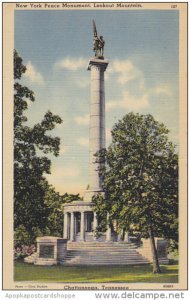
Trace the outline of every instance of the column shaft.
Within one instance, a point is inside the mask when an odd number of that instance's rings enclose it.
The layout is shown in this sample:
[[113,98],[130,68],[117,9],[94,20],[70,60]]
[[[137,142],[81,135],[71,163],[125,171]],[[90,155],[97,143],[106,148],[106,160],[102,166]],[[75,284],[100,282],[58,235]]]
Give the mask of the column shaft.
[[68,217],[67,213],[64,213],[64,227],[63,238],[66,239],[67,239],[67,235],[68,225]]
[[95,163],[96,158],[94,156],[95,153],[105,147],[105,106],[104,83],[104,70],[101,66],[95,65],[91,65],[91,95],[90,118],[90,160],[89,164],[90,172],[90,190],[95,191],[102,191],[101,181],[98,172],[99,163]]
[[126,230],[124,237],[124,241],[126,242],[130,242],[129,235],[127,231]]
[[81,212],[81,216],[80,231],[80,240],[83,241],[85,240],[85,223],[84,225],[85,220],[84,215],[85,217],[84,212]]
[[94,212],[94,218],[93,225],[94,237],[95,241],[97,239],[95,235],[96,228],[98,224],[96,212]]
[[118,235],[118,241],[122,241],[123,234],[123,230],[121,230],[121,231]]
[[89,159],[89,190],[85,194],[84,201],[92,201],[92,196],[98,192],[103,192],[101,179],[99,176],[98,167],[99,169],[99,163],[95,163],[96,159],[94,155],[96,153],[103,148],[105,148],[105,100],[104,77],[104,73],[108,65],[108,61],[102,59],[92,58],[89,62],[88,68],[91,72],[91,92],[90,115],[90,124]]
[[106,233],[106,241],[109,242],[111,241],[111,229],[109,223],[109,214],[107,214],[107,221],[108,221]]
[[74,241],[74,212],[71,212],[71,219],[70,234],[70,240],[73,241]]

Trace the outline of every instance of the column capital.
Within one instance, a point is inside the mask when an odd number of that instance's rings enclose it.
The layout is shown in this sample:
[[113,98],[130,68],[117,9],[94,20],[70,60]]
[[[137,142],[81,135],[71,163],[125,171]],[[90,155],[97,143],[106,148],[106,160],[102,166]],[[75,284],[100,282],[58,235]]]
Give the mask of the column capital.
[[89,61],[88,65],[87,70],[91,70],[91,67],[97,67],[95,68],[99,69],[104,72],[106,69],[109,63],[109,61],[108,60],[104,60],[95,58],[91,58]]

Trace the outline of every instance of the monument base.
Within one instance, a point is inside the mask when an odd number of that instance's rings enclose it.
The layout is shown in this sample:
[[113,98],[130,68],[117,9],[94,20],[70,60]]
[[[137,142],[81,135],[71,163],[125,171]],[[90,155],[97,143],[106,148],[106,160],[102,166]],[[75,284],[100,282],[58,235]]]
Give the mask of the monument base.
[[67,249],[67,241],[68,240],[57,237],[47,236],[43,236],[45,237],[41,237],[37,238],[37,252],[31,257],[27,257],[24,261],[28,263],[33,263],[36,265],[43,265],[47,266],[56,265],[59,261],[64,259],[66,257]]
[[[142,265],[152,263],[153,259],[150,245],[150,241],[148,238],[147,240],[143,239],[143,246],[139,247],[135,244],[130,242],[122,241],[118,242],[110,241],[109,242],[105,241],[74,241],[76,242],[68,241],[55,237],[42,237],[37,239],[37,243],[38,247],[37,252],[26,258],[24,261],[28,263],[32,263],[36,265],[42,265],[47,266],[59,264],[66,265],[136,265]],[[168,264],[169,262],[166,249],[167,247],[167,241],[160,239],[156,238],[156,247],[157,247],[159,263],[162,264]]]
[[99,194],[103,196],[104,198],[104,192],[101,190],[94,191],[92,190],[86,190],[84,194],[84,201],[87,202],[92,202],[93,195],[94,196],[95,196]]

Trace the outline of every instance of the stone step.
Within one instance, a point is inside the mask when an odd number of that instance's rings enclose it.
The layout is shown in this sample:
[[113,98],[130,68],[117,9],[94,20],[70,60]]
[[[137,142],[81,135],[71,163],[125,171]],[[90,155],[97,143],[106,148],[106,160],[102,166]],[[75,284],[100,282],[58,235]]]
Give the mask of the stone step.
[[76,262],[78,261],[73,262],[65,261],[66,262],[61,262],[62,265],[68,265],[72,266],[81,265],[88,265],[86,266],[91,265],[98,266],[103,265],[101,266],[112,265],[118,266],[123,265],[142,265],[149,264],[149,262],[147,261],[130,261],[124,262],[124,261],[108,263],[109,262],[80,262],[82,261]]
[[93,262],[91,261],[100,262],[104,262],[102,261],[111,263],[114,262],[120,262],[118,263],[122,262],[135,261],[142,261],[146,262],[147,260],[144,258],[135,257],[127,258],[113,258],[109,259],[103,258],[96,259],[88,258],[74,257],[76,258],[65,258],[64,262],[65,261],[76,261],[74,260],[79,259],[80,261]]
[[121,256],[121,253],[107,253],[109,252],[105,253],[99,252],[90,253],[83,251],[75,253],[71,253],[68,251],[66,255],[66,256],[71,257],[79,256],[84,257],[98,257],[96,256],[101,257],[129,257],[138,256],[143,257],[142,255],[135,251],[131,253],[123,253]]
[[[96,259],[105,259],[106,256],[106,259],[118,259],[116,258],[121,259],[132,259],[137,258],[140,256],[136,254],[133,255],[124,255],[126,256],[114,255],[115,256],[111,255],[98,255],[98,258]],[[80,254],[78,255],[68,255],[64,258],[69,259],[71,259],[77,256],[81,257],[82,258],[86,258],[93,259],[94,256],[84,255],[80,255]]]
[[159,263],[162,264],[169,264],[169,259],[165,258],[159,258]]
[[[77,243],[73,242],[69,242],[68,244],[66,256],[64,260],[59,263],[66,265],[86,265],[84,266],[91,265],[138,265],[149,264],[149,261],[140,254],[136,249],[137,248],[134,244],[130,243],[106,242],[101,243],[99,242],[81,242]],[[30,256],[25,258],[25,262],[32,263],[36,265],[52,265],[57,264],[57,260],[40,259],[42,258],[37,257],[37,253],[34,253]]]
[[103,247],[126,247],[124,248],[129,247],[135,247],[137,246],[133,243],[123,242],[122,243],[118,242],[70,242],[70,240],[67,244],[68,247],[81,247],[79,246],[84,247],[82,246],[86,247],[90,246],[91,247],[98,247],[96,246]]
[[[80,261],[97,261],[95,262],[100,261],[100,262],[103,261],[107,261],[109,262],[120,261],[118,262],[123,261],[148,261],[145,258],[141,257],[133,257],[132,259],[132,257],[128,259],[118,258],[104,258],[106,257],[102,258],[98,257],[99,258],[91,258],[85,257],[87,258],[82,257],[84,258],[78,256],[78,257],[71,258],[70,261],[72,260],[73,261],[79,260]],[[69,259],[64,259],[67,260]]]
[[107,251],[107,252],[100,251],[88,252],[84,251],[73,253],[72,253],[69,251],[67,251],[67,256],[73,256],[77,255],[86,256],[94,256],[98,255],[103,256],[118,256],[122,257],[127,256],[139,255],[139,253],[135,252],[122,252],[124,253],[116,252],[111,252]]
[[137,246],[132,243],[105,242],[102,243],[98,242],[79,242],[77,243],[73,242],[69,242],[68,244],[66,257],[61,263],[65,265],[132,265],[145,264],[149,264],[149,261],[145,258],[136,250]]
[[69,259],[64,260],[63,262],[69,262],[73,263],[79,261],[79,262],[92,263],[105,263],[109,264],[116,263],[120,264],[121,263],[129,263],[134,262],[132,263],[139,262],[143,262],[147,263],[149,262],[145,259],[141,258],[122,259],[104,259],[106,258],[102,259],[82,259],[80,256],[79,258]]
[[120,254],[125,253],[134,253],[136,251],[137,253],[137,249],[119,249],[115,248],[111,249],[112,248],[108,249],[103,249],[99,248],[95,249],[94,248],[92,249],[88,249],[90,248],[84,249],[85,248],[81,249],[67,249],[68,253],[80,253],[84,252],[93,253],[120,253]]
[[57,264],[57,261],[48,261],[38,260],[34,262],[34,265],[51,266]]
[[72,246],[73,247],[68,246],[67,249],[70,250],[77,250],[81,249],[79,250],[86,249],[84,250],[90,249],[95,250],[100,249],[104,250],[111,249],[111,250],[113,249],[117,250],[117,249],[122,251],[123,249],[124,251],[128,249],[129,250],[133,250],[138,248],[136,247],[118,247],[114,246],[114,247],[109,246],[105,247],[95,246],[94,247],[90,246],[85,246],[87,247],[83,246],[74,247]]
[[108,243],[103,245],[99,244],[94,244],[88,243],[90,244],[84,243],[71,243],[73,244],[68,243],[67,245],[67,249],[69,250],[74,249],[92,249],[96,248],[105,249],[111,249],[115,248],[118,249],[136,249],[137,247],[136,245],[132,244],[127,244],[123,245],[119,244],[117,245]]
[[72,258],[80,256],[81,257],[88,258],[92,258],[98,256],[100,258],[104,258],[106,257],[111,259],[112,258],[117,258],[121,259],[125,258],[129,258],[140,257],[138,256],[143,257],[139,255],[134,253],[135,254],[122,256],[118,255],[100,255],[99,253],[97,254],[96,252],[96,255],[87,255],[89,254],[85,255],[80,254],[72,255],[66,255],[66,258]]
[[127,257],[139,256],[140,255],[136,252],[128,253],[123,253],[123,255],[121,256],[120,253],[104,253],[98,252],[88,253],[84,251],[82,252],[73,253],[67,252],[67,257],[72,257],[80,255],[82,257],[86,257],[86,256],[90,257],[94,257],[94,256],[96,257],[98,255],[100,257]]

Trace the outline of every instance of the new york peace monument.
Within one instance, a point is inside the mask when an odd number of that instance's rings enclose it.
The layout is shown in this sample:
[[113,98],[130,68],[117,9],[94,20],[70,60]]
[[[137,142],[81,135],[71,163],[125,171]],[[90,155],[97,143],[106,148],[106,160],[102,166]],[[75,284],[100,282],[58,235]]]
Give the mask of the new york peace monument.
[[[98,221],[92,200],[93,196],[99,193],[104,194],[101,179],[99,175],[99,163],[97,163],[94,154],[106,147],[105,124],[105,97],[104,76],[109,64],[108,60],[104,59],[104,48],[105,42],[103,36],[98,35],[95,23],[93,20],[93,46],[94,56],[89,60],[87,69],[89,73],[91,85],[90,108],[89,148],[89,187],[85,192],[83,201],[75,201],[64,205],[63,238],[48,236],[37,238],[37,252],[31,256],[26,258],[25,262],[41,265],[51,265],[59,263],[65,265],[120,265],[147,264],[152,262],[152,257],[149,239],[143,240],[141,244],[133,243],[127,232],[122,232],[122,234],[118,234],[114,231],[113,226],[107,225],[107,231],[97,236],[95,233]],[[166,242],[161,239],[156,239],[157,249],[160,249],[159,261],[163,263],[168,263],[166,248]]]

